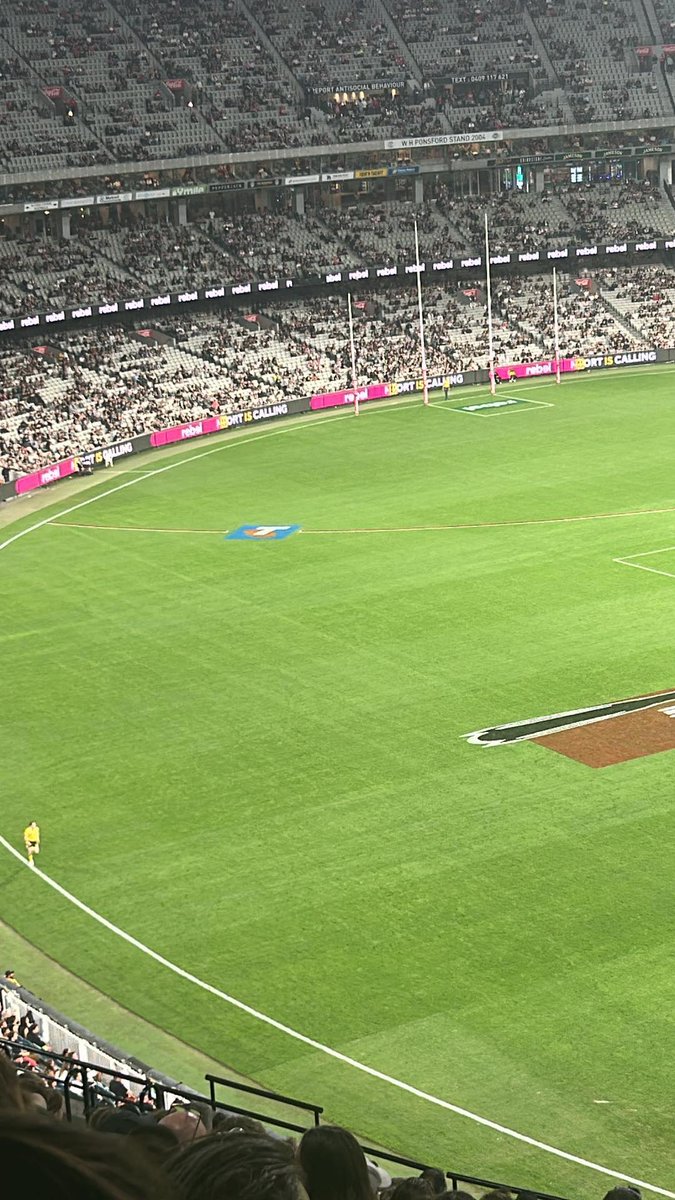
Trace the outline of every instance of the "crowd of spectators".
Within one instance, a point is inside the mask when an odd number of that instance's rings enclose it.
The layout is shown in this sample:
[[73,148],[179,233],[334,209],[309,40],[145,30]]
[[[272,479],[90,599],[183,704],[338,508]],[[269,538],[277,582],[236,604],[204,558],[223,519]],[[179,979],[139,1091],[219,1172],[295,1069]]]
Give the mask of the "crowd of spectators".
[[[13,345],[0,351],[0,463],[5,479],[43,467],[51,462],[167,426],[352,386],[351,360],[345,298],[334,295],[312,300],[268,301],[255,313],[226,308],[154,321],[155,337],[140,336],[133,328],[110,326],[50,335],[48,346]],[[675,290],[664,267],[655,266],[598,272],[582,277],[559,274],[559,315],[561,354],[571,356],[675,346]],[[413,285],[367,293],[354,301],[357,382],[361,384],[418,379],[421,371],[417,302]],[[424,290],[425,336],[429,375],[441,377],[488,368],[484,281],[469,278],[455,288],[427,285]],[[534,360],[553,355],[553,307],[550,276],[496,278],[493,299],[494,352],[497,365]]]
[[[87,1070],[87,1087],[77,1086],[81,1074],[70,1050],[56,1056],[40,1035],[40,1026],[29,1009],[22,1017],[0,1014],[0,1121],[0,1156],[3,1186],[8,1193],[24,1194],[28,1177],[31,1194],[57,1200],[442,1200],[477,1200],[469,1191],[449,1190],[445,1171],[427,1166],[397,1177],[364,1153],[356,1137],[344,1127],[327,1124],[311,1127],[299,1137],[290,1137],[256,1119],[211,1104],[192,1093],[166,1097],[147,1079],[134,1082],[114,1072]],[[537,1200],[537,1193],[496,1188],[483,1194],[479,1200]],[[635,1190],[616,1187],[603,1200],[635,1200]],[[16,985],[13,972],[5,972],[5,984]],[[67,1080],[68,1106],[64,1100]]]
[[[670,60],[636,56],[636,47],[654,40],[645,15],[624,1],[610,8],[605,0],[531,0],[527,7],[514,0],[495,6],[462,6],[455,0],[434,0],[415,6],[404,0],[311,0],[303,5],[252,0],[245,7],[228,0],[97,0],[83,8],[72,0],[7,0],[0,15],[0,163],[7,172],[165,160],[233,152],[260,152],[394,137],[550,126],[571,121],[648,120],[675,114],[667,77]],[[656,8],[664,36],[670,36],[670,14],[661,2]]]
[[0,242],[0,314],[42,311],[78,304],[105,303],[154,292],[278,278],[307,279],[348,267],[408,263],[414,258],[413,220],[417,217],[421,256],[432,261],[481,252],[484,238],[484,212],[488,211],[492,252],[501,253],[579,244],[674,236],[675,211],[665,192],[646,182],[625,181],[620,183],[557,186],[540,193],[511,191],[485,197],[458,197],[444,184],[428,185],[424,204],[400,200],[375,202],[367,197],[342,208],[324,206],[300,216],[286,207],[227,213],[224,209],[201,211],[186,225],[161,224],[123,209],[123,220],[103,225],[91,219],[74,225],[69,239],[20,237],[8,225]]
[[[0,1037],[10,1044],[0,1048],[0,1150],[4,1187],[13,1190],[29,1173],[33,1194],[72,1200],[204,1200],[373,1200],[376,1195],[391,1200],[425,1200],[448,1195],[444,1172],[426,1167],[420,1174],[393,1179],[386,1169],[366,1157],[354,1135],[342,1127],[327,1125],[311,1128],[297,1140],[269,1130],[262,1122],[193,1098],[177,1099],[168,1108],[158,1107],[157,1092],[150,1083],[131,1085],[115,1074],[90,1073],[86,1093],[77,1086],[78,1072],[70,1051],[54,1059],[40,1036],[31,1012],[22,1018],[0,1017]],[[69,1120],[65,1120],[64,1081],[68,1078]],[[461,1193],[451,1193],[460,1200],[472,1200]],[[506,1190],[498,1200],[511,1200]]]

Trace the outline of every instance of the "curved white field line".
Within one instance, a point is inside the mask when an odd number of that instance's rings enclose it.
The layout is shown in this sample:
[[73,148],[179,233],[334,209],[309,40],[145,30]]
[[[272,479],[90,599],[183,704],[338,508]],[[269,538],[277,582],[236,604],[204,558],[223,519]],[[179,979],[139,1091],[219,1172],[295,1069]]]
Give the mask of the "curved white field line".
[[[174,963],[98,913],[37,867],[31,868],[23,855],[0,834],[0,845],[24,866],[77,908],[108,930],[178,976],[263,1023],[270,1026],[313,1049],[417,1098],[556,1157],[624,1182],[675,1200],[674,1192],[596,1163],[550,1145],[442,1099],[357,1060],[288,1026],[201,979]],[[19,539],[70,513],[154,476],[236,445],[289,432],[294,428],[305,427],[305,423],[293,422],[288,427],[230,441],[196,454],[188,456],[116,485],[88,499],[75,503],[52,517],[43,518],[0,542],[0,551],[4,550]],[[308,423],[306,427],[313,428],[343,418],[346,414]]]
[[675,1200],[675,1193],[618,1171],[613,1170],[552,1146],[467,1110],[376,1069],[298,1031],[208,983],[174,963],[98,913],[37,867],[32,868],[22,854],[0,834],[0,844],[27,869],[88,916],[114,934],[181,978],[254,1018],[309,1047],[411,1095],[511,1138],[575,1164]]

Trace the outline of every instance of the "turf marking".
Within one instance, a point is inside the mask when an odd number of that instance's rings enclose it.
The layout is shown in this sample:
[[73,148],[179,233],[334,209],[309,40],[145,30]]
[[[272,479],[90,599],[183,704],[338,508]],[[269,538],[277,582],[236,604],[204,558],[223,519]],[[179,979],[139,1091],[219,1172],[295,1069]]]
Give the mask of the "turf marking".
[[126,526],[90,523],[80,523],[64,521],[53,519],[49,524],[54,527],[95,530],[106,530],[118,532],[128,532],[174,534],[219,534],[224,535],[228,533],[228,529],[198,528],[143,527],[135,526]]
[[675,573],[652,567],[633,561],[634,559],[648,557],[652,557],[659,554],[675,551],[675,546],[668,546],[648,551],[620,557],[615,557],[612,561],[618,564],[627,566],[670,578],[675,578]]
[[624,1173],[613,1170],[540,1141],[433,1095],[372,1067],[304,1034],[258,1010],[187,971],[137,939],[90,907],[36,866],[31,868],[25,857],[0,834],[0,844],[28,870],[88,916],[141,952],[183,979],[229,1004],[257,1020],[318,1051],[400,1090],[483,1126],[562,1159],[669,1198],[675,1200],[675,1193]]
[[661,509],[641,510],[551,518],[527,519],[508,521],[397,527],[346,528],[342,529],[315,529],[304,527],[303,534],[376,534],[484,529],[526,526],[542,526],[593,521],[636,517],[646,515],[661,515],[675,512],[675,506]]
[[[319,535],[338,535],[437,532],[547,525],[627,518],[648,515],[661,515],[675,512],[675,506],[669,508],[583,515],[553,518],[527,519],[509,521],[390,527],[339,528],[329,529],[302,527],[301,533]],[[104,524],[61,521],[56,517],[42,523],[57,527],[107,531],[171,534],[227,534],[228,530],[212,528],[185,528],[122,526]],[[643,554],[661,553],[665,551],[651,551]],[[613,559],[622,563],[624,559]],[[0,551],[5,546],[0,543]],[[675,550],[674,546],[665,548]]]

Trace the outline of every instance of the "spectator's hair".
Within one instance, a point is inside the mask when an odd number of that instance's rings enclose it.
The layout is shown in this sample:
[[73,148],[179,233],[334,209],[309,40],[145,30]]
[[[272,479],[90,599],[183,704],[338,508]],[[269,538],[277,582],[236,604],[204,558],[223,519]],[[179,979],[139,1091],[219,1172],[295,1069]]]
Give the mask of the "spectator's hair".
[[299,1158],[305,1173],[307,1190],[311,1200],[372,1200],[372,1190],[365,1157],[354,1135],[342,1127],[325,1125],[311,1128],[302,1136],[299,1148]]
[[422,1170],[419,1178],[428,1182],[434,1195],[441,1195],[447,1191],[445,1173],[441,1169],[429,1167]]
[[240,1130],[247,1133],[262,1134],[266,1133],[264,1125],[254,1118],[220,1110],[214,1113],[212,1125],[213,1132],[223,1133],[234,1130]]
[[418,1177],[409,1177],[398,1180],[394,1186],[388,1192],[388,1197],[392,1200],[424,1200],[434,1195],[431,1182],[426,1178]]
[[48,1196],[50,1200],[170,1200],[175,1194],[167,1179],[155,1169],[123,1139],[99,1134],[82,1125],[77,1126],[51,1121],[40,1114],[2,1112],[0,1116],[0,1157],[4,1187],[8,1193],[25,1194],[27,1183],[34,1196]]
[[26,1097],[21,1088],[20,1079],[15,1068],[9,1059],[4,1053],[0,1051],[0,1110],[7,1109],[22,1110],[26,1108]]
[[87,1117],[87,1122],[91,1129],[99,1130],[106,1120],[106,1113],[115,1111],[115,1107],[107,1101],[102,1101],[89,1111]]
[[48,1110],[48,1094],[51,1090],[45,1084],[40,1077],[32,1073],[26,1073],[19,1076],[19,1085],[25,1098],[26,1108],[38,1109]]
[[224,1134],[212,1134],[176,1151],[166,1162],[166,1172],[179,1191],[182,1200],[298,1200],[301,1193],[301,1176],[293,1147],[290,1143],[270,1136],[231,1131]]
[[636,1187],[616,1186],[608,1191],[605,1195],[604,1200],[635,1200],[641,1196],[640,1188]]
[[150,1121],[145,1121],[131,1128],[126,1136],[127,1142],[142,1153],[147,1161],[162,1166],[179,1145],[178,1139],[173,1131],[165,1126],[156,1124]]

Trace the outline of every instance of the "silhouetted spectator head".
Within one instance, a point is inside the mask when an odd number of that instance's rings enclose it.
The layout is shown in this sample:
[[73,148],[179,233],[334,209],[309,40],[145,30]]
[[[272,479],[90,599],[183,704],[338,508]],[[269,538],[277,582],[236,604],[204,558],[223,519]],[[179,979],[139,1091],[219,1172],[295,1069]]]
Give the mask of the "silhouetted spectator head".
[[299,1168],[292,1143],[267,1136],[232,1131],[224,1134],[213,1134],[177,1151],[168,1159],[165,1170],[180,1192],[181,1200],[300,1200],[304,1194]]
[[420,1179],[426,1180],[430,1184],[431,1190],[434,1195],[442,1195],[446,1190],[446,1180],[444,1172],[437,1168],[425,1168],[420,1175]]
[[96,1133],[83,1125],[78,1126],[52,1121],[39,1113],[0,1112],[0,1161],[2,1165],[3,1188],[8,1194],[25,1195],[28,1171],[30,1195],[57,1200],[172,1200],[174,1192],[168,1180],[129,1145],[125,1139]]
[[372,1190],[365,1157],[355,1137],[348,1130],[335,1126],[319,1126],[310,1129],[303,1135],[299,1148],[299,1158],[306,1177],[306,1184],[310,1200],[372,1200]]
[[0,1111],[6,1109],[23,1111],[27,1106],[26,1096],[21,1088],[20,1079],[15,1068],[5,1054],[0,1051]]
[[412,1177],[399,1180],[391,1190],[389,1194],[390,1200],[429,1200],[434,1195],[430,1181],[421,1177]]
[[224,1111],[216,1111],[213,1116],[212,1128],[214,1132],[224,1133],[234,1130],[238,1130],[249,1133],[266,1134],[265,1128],[261,1122],[253,1118]]

